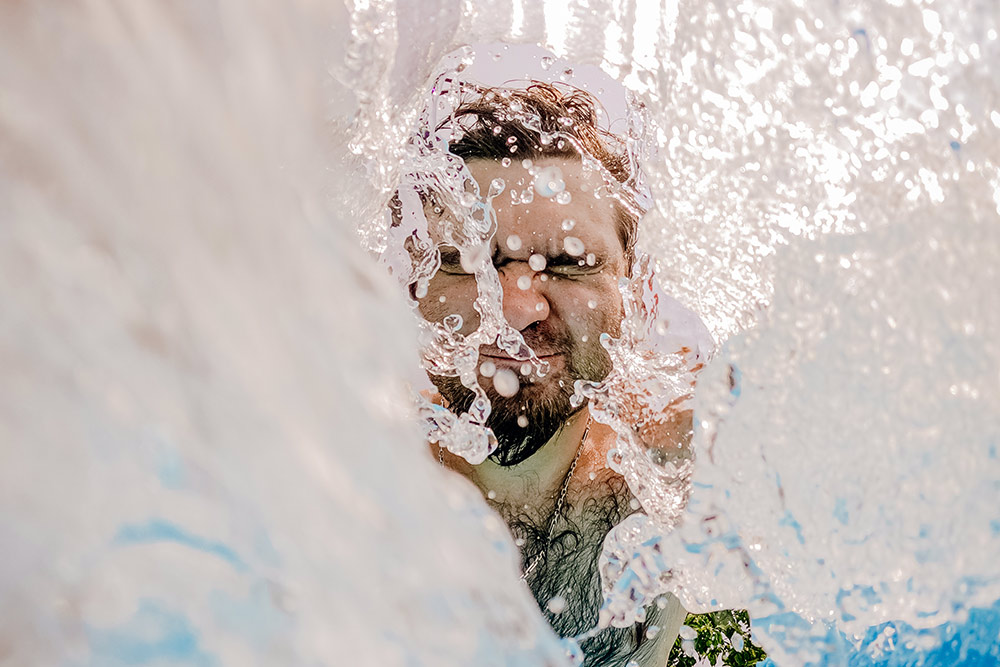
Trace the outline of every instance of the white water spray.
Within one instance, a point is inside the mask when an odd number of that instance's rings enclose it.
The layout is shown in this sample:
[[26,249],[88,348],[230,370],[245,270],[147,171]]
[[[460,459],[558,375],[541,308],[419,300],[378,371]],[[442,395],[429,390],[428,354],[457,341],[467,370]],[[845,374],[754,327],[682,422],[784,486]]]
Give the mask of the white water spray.
[[[783,665],[797,665],[837,646],[827,627],[857,635],[874,622],[905,621],[930,643],[921,628],[963,618],[997,599],[997,416],[1000,412],[996,311],[1000,185],[1000,16],[992,3],[682,3],[677,8],[642,2],[531,4],[369,3],[355,5],[192,3],[166,9],[94,3],[79,7],[9,5],[0,10],[0,227],[2,402],[0,659],[15,664],[134,664],[148,655],[193,664],[559,664],[561,650],[516,580],[514,548],[480,499],[450,485],[425,456],[399,383],[416,366],[415,333],[404,302],[355,246],[353,227],[361,221],[365,244],[385,247],[383,212],[427,89],[444,54],[469,41],[537,42],[621,79],[644,100],[658,152],[645,158],[656,209],[643,223],[644,242],[668,291],[699,313],[720,342],[741,331],[701,380],[691,506],[680,530],[670,533],[678,507],[644,500],[653,555],[624,541],[616,575],[644,570],[693,604],[717,601],[751,608],[767,650]],[[491,444],[462,436],[480,456]]]

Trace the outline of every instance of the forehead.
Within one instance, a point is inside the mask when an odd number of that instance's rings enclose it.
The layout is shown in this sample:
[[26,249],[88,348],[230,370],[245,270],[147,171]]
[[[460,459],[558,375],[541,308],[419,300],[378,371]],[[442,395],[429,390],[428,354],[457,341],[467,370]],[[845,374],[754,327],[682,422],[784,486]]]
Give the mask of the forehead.
[[[497,240],[502,243],[509,235],[517,235],[524,245],[542,248],[551,245],[561,246],[565,237],[574,237],[597,250],[611,251],[620,246],[615,200],[610,194],[600,173],[584,166],[581,160],[571,157],[554,157],[535,160],[528,168],[515,160],[505,168],[501,163],[490,160],[475,160],[468,163],[468,169],[479,185],[480,193],[487,193],[492,182],[498,178],[504,180],[505,190],[491,202],[497,217]],[[555,185],[558,190],[560,179],[569,198],[543,195],[536,186],[536,181],[544,194],[552,177],[557,177]],[[532,192],[530,203],[518,203],[526,189]]]

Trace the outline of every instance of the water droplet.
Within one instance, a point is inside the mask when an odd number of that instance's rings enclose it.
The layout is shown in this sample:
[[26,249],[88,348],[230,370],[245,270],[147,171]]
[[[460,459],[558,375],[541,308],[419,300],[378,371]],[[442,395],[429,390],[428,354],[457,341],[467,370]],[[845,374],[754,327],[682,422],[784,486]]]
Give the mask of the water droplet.
[[557,196],[565,191],[566,186],[560,169],[555,166],[550,166],[540,170],[536,173],[533,186],[536,192],[543,197],[548,197]]
[[540,312],[544,310],[545,304],[542,302],[538,302],[535,307],[536,312]]
[[528,426],[529,422],[528,418],[524,415],[519,415],[517,419],[517,423],[519,427],[524,428]]
[[511,163],[511,158],[507,157],[504,157],[501,161],[501,165],[505,168],[509,167]]
[[588,300],[587,304],[588,308],[593,309],[597,308],[597,301],[592,299]]
[[441,295],[440,297],[439,295],[438,301],[441,303],[446,303],[447,299],[447,297],[443,295]]
[[556,194],[554,198],[556,202],[562,205],[570,204],[571,198],[571,194],[567,191],[564,190]]
[[744,639],[742,635],[735,631],[731,637],[731,642],[734,649],[738,652],[742,652],[744,648]]
[[658,633],[660,628],[656,625],[649,625],[646,630],[646,638],[653,639]]
[[495,500],[497,493],[492,489],[487,492],[487,498],[491,500]]
[[522,241],[519,236],[511,234],[507,237],[506,242],[508,249],[515,251],[519,250],[522,246]]
[[519,369],[522,376],[526,376],[530,375],[532,370],[532,365],[528,362],[523,362]]
[[499,195],[499,194],[503,192],[506,186],[505,180],[501,178],[494,178],[491,182],[488,194],[488,198],[492,199]]
[[596,257],[594,253],[588,253],[586,257],[586,264],[589,266],[594,266],[596,263]]
[[568,219],[563,220],[561,226],[564,231],[569,231],[573,229],[576,223],[575,220],[566,218]]
[[463,207],[472,207],[476,203],[478,199],[474,193],[470,192],[464,192],[460,197],[460,202]]
[[577,237],[568,236],[564,238],[563,246],[566,252],[573,256],[578,256],[584,253],[585,249],[584,243]]
[[496,367],[493,361],[486,361],[481,364],[480,368],[480,372],[481,376],[489,378],[489,377],[493,377],[496,372]]
[[694,640],[697,636],[697,631],[689,626],[683,624],[680,629],[679,634],[682,639],[689,640]]
[[540,60],[540,66],[544,71],[548,71],[554,63],[554,58],[547,56],[543,56]]
[[545,257],[537,253],[530,256],[528,262],[530,268],[534,271],[543,271],[546,267],[547,263]]
[[529,159],[526,158],[522,160],[521,165],[524,169],[531,169],[533,162]]
[[517,137],[514,135],[512,135],[507,138],[506,143],[509,145],[515,144],[517,141]]
[[485,244],[474,246],[466,251],[461,253],[460,258],[462,269],[468,273],[474,273],[484,262],[488,260],[488,248]]
[[506,397],[512,397],[518,392],[520,383],[515,373],[507,368],[497,370],[493,378],[493,385],[499,395]]
[[516,284],[519,289],[524,290],[528,290],[531,286],[531,278],[527,276],[520,276],[517,280]]
[[442,323],[446,329],[452,332],[456,332],[462,327],[463,319],[460,314],[450,314],[444,318]]
[[546,606],[549,611],[554,614],[560,614],[566,607],[566,600],[561,594],[553,597],[548,601]]
[[584,335],[581,337],[581,342],[585,343],[588,342],[590,336]]

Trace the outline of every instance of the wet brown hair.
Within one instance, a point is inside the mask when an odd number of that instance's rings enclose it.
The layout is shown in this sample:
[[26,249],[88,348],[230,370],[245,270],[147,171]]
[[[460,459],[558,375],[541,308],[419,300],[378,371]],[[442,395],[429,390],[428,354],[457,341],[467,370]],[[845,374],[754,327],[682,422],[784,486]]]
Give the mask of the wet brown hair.
[[596,160],[619,185],[615,194],[625,202],[617,201],[615,208],[619,235],[630,272],[634,256],[640,211],[635,195],[638,169],[629,156],[624,139],[598,126],[600,102],[588,92],[569,86],[534,82],[526,88],[469,87],[474,97],[460,102],[448,119],[439,125],[438,131],[452,126],[458,137],[449,143],[449,152],[467,162],[475,160],[517,160],[559,157]]

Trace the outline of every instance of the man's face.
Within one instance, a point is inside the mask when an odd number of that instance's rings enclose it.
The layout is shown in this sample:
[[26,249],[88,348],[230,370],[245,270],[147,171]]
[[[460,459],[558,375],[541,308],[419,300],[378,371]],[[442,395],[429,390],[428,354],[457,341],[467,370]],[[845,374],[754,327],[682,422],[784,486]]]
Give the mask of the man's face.
[[[617,279],[627,274],[626,258],[618,233],[614,200],[609,196],[595,197],[596,191],[605,191],[599,173],[585,169],[579,159],[549,158],[535,161],[535,169],[558,168],[571,199],[567,204],[535,192],[531,204],[512,203],[511,190],[521,193],[534,185],[535,178],[516,161],[506,168],[496,161],[478,160],[467,164],[482,193],[487,192],[493,179],[503,178],[507,189],[492,201],[498,227],[490,248],[503,293],[503,312],[509,324],[521,333],[525,341],[550,368],[544,376],[521,374],[522,361],[514,360],[493,343],[480,347],[480,382],[494,406],[489,422],[501,443],[495,459],[507,466],[519,462],[539,448],[573,411],[569,400],[576,379],[601,380],[611,371],[610,358],[599,342],[602,333],[619,336],[623,310]],[[444,245],[441,249],[442,266],[429,285],[428,294],[418,303],[422,315],[430,321],[439,321],[454,313],[462,317],[461,333],[469,334],[479,326],[479,315],[472,305],[478,294],[475,277],[462,268],[457,250]],[[472,396],[457,378],[431,377],[451,406],[460,411],[467,409]],[[512,371],[520,381],[517,392],[510,395],[510,374],[499,371]]]

